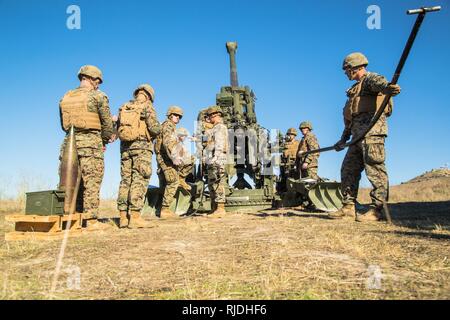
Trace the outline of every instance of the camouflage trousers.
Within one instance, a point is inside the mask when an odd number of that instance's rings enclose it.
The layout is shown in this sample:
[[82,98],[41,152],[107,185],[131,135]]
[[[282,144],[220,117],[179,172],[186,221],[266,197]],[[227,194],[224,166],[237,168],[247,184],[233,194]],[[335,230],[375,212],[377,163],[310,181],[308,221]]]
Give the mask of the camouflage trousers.
[[152,169],[151,166],[152,152],[147,149],[127,149],[121,151],[121,179],[117,202],[118,211],[139,211],[143,208],[150,178]]
[[[75,135],[81,179],[76,201],[76,212],[83,213],[85,219],[96,218],[98,214],[98,210],[100,202],[100,190],[104,172],[104,155],[102,149],[102,141],[100,132],[76,132]],[[59,173],[61,176],[61,164],[63,151],[67,142],[68,137],[66,135],[60,149],[60,158]]]
[[78,156],[81,173],[81,181],[76,203],[76,212],[83,212],[85,218],[97,218],[100,201],[100,190],[104,172],[104,161],[103,157],[87,156]]
[[341,189],[343,196],[343,203],[348,204],[355,203],[358,194],[359,184],[361,177],[361,173],[364,169],[368,179],[372,185],[373,189],[370,194],[374,206],[380,207],[383,203],[388,201],[388,177],[385,165],[385,157],[384,136],[369,136],[357,144],[349,147],[341,168]]
[[225,167],[221,165],[213,164],[207,164],[208,182],[208,188],[210,192],[211,198],[211,203],[225,203],[226,199],[226,193],[227,177],[225,171]]
[[309,167],[306,169],[301,169],[301,178],[310,178],[316,180],[319,178],[318,175],[318,168],[316,167]]
[[160,187],[164,189],[162,205],[164,207],[169,207],[174,199],[177,190],[180,184],[180,179],[185,179],[192,171],[193,167],[193,163],[180,166],[160,166],[158,170],[158,175]]

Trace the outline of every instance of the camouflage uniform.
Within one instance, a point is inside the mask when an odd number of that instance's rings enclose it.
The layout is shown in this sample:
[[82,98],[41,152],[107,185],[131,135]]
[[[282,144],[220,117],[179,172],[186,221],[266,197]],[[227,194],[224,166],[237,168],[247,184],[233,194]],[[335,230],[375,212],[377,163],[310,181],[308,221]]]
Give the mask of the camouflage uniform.
[[161,126],[161,132],[157,139],[155,151],[157,155],[158,171],[158,175],[160,183],[160,187],[164,188],[164,192],[162,206],[168,208],[174,199],[177,190],[180,185],[180,180],[186,178],[192,170],[193,163],[187,164],[182,164],[178,166],[173,163],[172,155],[178,143],[178,140],[176,132],[176,125],[171,120],[167,119]]
[[[151,163],[153,150],[153,138],[160,132],[160,125],[157,119],[155,110],[151,101],[146,101],[142,107],[141,119],[144,119],[149,135],[141,137],[134,141],[121,141],[121,179],[118,196],[117,205],[119,211],[139,211],[143,208],[145,197],[152,171],[152,167]],[[130,101],[131,104],[136,103],[135,101]],[[120,128],[120,117],[118,125]]]
[[[299,162],[298,167],[300,171],[302,178],[308,177],[317,180],[319,178],[317,173],[318,171],[318,163],[319,153],[313,153],[315,154],[310,154],[305,157],[304,156],[299,158]],[[312,150],[319,149],[319,146],[317,138],[312,132],[308,132],[301,140],[298,147],[298,151],[303,152]],[[302,164],[307,162],[308,166],[307,169],[302,169]]]
[[199,114],[197,121],[196,131],[195,134],[196,156],[200,161],[200,166],[202,166],[202,171],[204,171],[206,163],[206,153],[205,149],[206,147],[206,143],[208,139],[208,132],[213,126],[211,123],[207,122],[205,117],[207,109],[203,109]]
[[227,161],[228,143],[228,131],[222,120],[217,123],[211,129],[207,130],[207,138],[208,140],[206,148],[206,158],[208,177],[208,188],[210,192],[212,201],[218,204],[225,204],[226,187],[228,182],[225,170],[225,166]]
[[299,141],[295,139],[291,140],[293,141],[288,141],[284,142],[283,147],[283,151],[281,156],[281,160],[283,164],[281,168],[283,177],[287,177],[298,178],[298,173],[296,169],[295,170],[296,165],[297,149],[298,151]]
[[[77,197],[77,206],[76,211],[84,213],[84,218],[96,218],[98,213],[100,189],[104,173],[104,157],[103,148],[112,137],[114,132],[112,119],[110,111],[108,99],[105,93],[98,90],[89,89],[80,87],[65,94],[71,93],[78,94],[83,96],[88,95],[87,108],[89,112],[97,113],[99,117],[101,125],[101,130],[87,129],[84,130],[75,128],[75,137],[79,163],[81,172],[81,181],[79,191]],[[63,123],[63,114],[60,106],[60,117],[62,129],[68,134],[68,130]],[[63,150],[67,141],[67,134],[61,147],[60,160],[61,162]]]
[[[382,114],[375,126],[371,129],[363,140],[354,145],[350,146],[344,159],[341,169],[342,191],[344,204],[351,204],[355,203],[358,193],[359,183],[361,177],[361,173],[364,169],[367,176],[373,187],[373,189],[370,194],[372,200],[372,204],[376,207],[381,207],[383,203],[388,200],[388,177],[385,165],[385,150],[384,143],[388,132],[386,114]],[[388,86],[388,81],[382,76],[375,73],[368,72],[362,79],[347,90],[348,101],[344,110],[344,119],[345,127],[340,141],[347,141],[351,136],[357,137],[365,131],[374,115],[374,112],[361,112],[355,113],[350,110],[349,102],[355,95],[364,96],[376,96]]]

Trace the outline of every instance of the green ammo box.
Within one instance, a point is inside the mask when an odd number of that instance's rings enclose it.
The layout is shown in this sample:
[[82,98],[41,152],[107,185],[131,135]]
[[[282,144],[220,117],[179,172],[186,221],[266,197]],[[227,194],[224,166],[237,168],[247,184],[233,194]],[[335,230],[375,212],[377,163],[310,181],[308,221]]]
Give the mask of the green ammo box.
[[50,215],[64,215],[64,202],[65,192],[60,190],[47,190],[49,191],[30,192],[26,193],[26,203],[25,214],[34,215],[41,215],[45,216]]

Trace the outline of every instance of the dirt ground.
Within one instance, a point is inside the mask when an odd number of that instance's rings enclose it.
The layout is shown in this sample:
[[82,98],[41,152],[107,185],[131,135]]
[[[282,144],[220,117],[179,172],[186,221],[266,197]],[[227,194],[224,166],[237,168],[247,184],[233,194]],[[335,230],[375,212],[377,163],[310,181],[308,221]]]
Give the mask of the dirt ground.
[[[394,224],[378,223],[360,223],[349,220],[328,220],[325,213],[313,213],[294,210],[268,210],[247,214],[231,213],[219,219],[203,216],[189,217],[174,221],[149,218],[153,228],[136,230],[118,230],[111,225],[111,230],[86,233],[79,237],[69,238],[56,291],[51,297],[50,288],[62,240],[5,242],[3,235],[13,229],[13,224],[5,221],[4,216],[14,210],[14,204],[2,203],[0,217],[0,299],[284,299],[450,299],[450,199],[444,195],[448,199],[430,202],[412,199],[389,204]],[[105,218],[116,215],[113,201],[102,201],[102,213]],[[362,199],[367,195],[367,191],[362,191]]]

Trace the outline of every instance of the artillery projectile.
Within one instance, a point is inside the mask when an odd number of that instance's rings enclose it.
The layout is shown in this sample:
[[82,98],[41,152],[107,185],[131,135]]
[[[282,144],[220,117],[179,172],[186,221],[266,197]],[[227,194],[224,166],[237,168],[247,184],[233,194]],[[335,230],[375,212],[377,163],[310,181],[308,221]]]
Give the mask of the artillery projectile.
[[65,192],[64,207],[64,214],[73,214],[75,211],[76,200],[80,182],[81,176],[81,172],[79,168],[77,149],[75,141],[75,137],[74,130],[73,126],[72,126],[66,139],[62,155],[60,171],[60,179],[59,188]]

